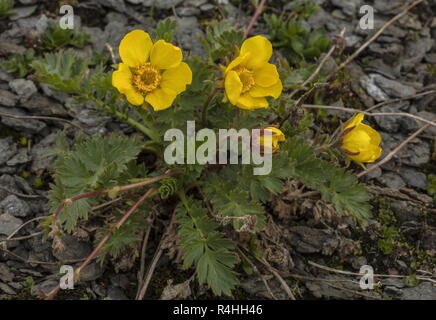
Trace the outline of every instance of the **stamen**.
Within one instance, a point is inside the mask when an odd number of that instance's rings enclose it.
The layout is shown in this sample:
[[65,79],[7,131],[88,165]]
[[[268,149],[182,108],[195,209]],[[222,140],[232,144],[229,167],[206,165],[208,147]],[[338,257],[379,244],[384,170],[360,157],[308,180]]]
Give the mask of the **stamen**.
[[243,85],[242,92],[242,93],[246,93],[248,91],[255,85],[254,74],[253,72],[248,69],[244,67],[239,66],[234,69],[237,73]]
[[158,68],[154,66],[150,63],[145,63],[136,68],[133,73],[132,79],[132,83],[135,89],[140,93],[144,95],[156,89],[159,85],[161,81],[162,77]]

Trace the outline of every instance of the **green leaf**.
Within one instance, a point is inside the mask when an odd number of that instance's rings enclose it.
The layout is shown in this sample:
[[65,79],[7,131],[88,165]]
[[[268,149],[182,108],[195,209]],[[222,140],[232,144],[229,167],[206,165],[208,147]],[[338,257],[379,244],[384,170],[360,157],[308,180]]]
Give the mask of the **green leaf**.
[[[142,149],[142,142],[135,138],[118,135],[115,134],[106,138],[95,136],[75,145],[73,151],[66,151],[58,153],[58,158],[55,164],[57,170],[55,176],[55,183],[51,185],[50,198],[50,207],[52,212],[66,199],[76,196],[82,193],[93,191],[102,188],[109,188],[124,182],[122,180],[131,165],[133,161]],[[81,218],[86,219],[91,206],[90,204],[93,200],[88,198],[79,200],[68,206],[62,211],[59,217],[59,223],[66,231],[71,232],[74,228],[78,219]]]
[[364,227],[367,221],[371,216],[371,207],[368,202],[371,198],[365,187],[357,182],[357,178],[352,174],[341,168],[337,167],[333,164],[316,157],[311,147],[306,145],[300,138],[292,137],[287,140],[282,146],[282,150],[286,152],[289,159],[293,165],[294,171],[293,175],[306,185],[311,188],[320,192],[323,200],[332,203],[339,214],[349,214],[355,218]]
[[31,69],[30,63],[34,60],[35,51],[32,49],[28,49],[23,53],[18,53],[12,56],[8,59],[1,62],[0,66],[5,72],[12,73],[16,72],[19,78],[23,78],[30,73]]
[[0,17],[3,17],[8,16],[14,14],[11,10],[14,6],[14,0],[0,0]]
[[90,36],[86,33],[78,31],[74,29],[62,29],[59,25],[55,23],[56,24],[50,24],[46,29],[41,42],[40,48],[45,51],[51,51],[60,48],[68,46],[73,46],[77,48],[82,48],[90,41]]
[[36,70],[36,76],[39,81],[50,85],[54,90],[61,91],[68,93],[79,93],[81,90],[81,83],[85,76],[85,74],[88,69],[88,61],[78,57],[77,53],[74,50],[70,49],[69,50],[46,54],[42,59],[37,60],[32,63],[32,67]]
[[233,269],[239,261],[236,255],[233,251],[235,247],[233,242],[225,238],[223,234],[217,231],[218,226],[213,220],[208,217],[206,209],[202,207],[201,202],[196,200],[188,199],[185,204],[187,206],[179,205],[176,209],[176,217],[179,224],[179,235],[181,239],[181,244],[184,255],[184,266],[188,268],[195,264],[197,278],[200,284],[206,283],[216,296],[224,294],[230,296],[232,295],[232,291],[239,282]]
[[[238,184],[226,178],[226,173],[224,172],[219,175],[215,174],[211,175],[207,178],[207,182],[204,186],[203,190],[207,199],[211,202],[215,213],[222,217],[229,217],[242,218],[254,215],[257,219],[257,223],[254,227],[254,231],[261,231],[265,226],[265,219],[263,206],[256,201],[250,199],[248,190],[244,190],[238,188]],[[244,224],[244,219],[233,219],[233,225],[236,230],[240,230]]]
[[171,42],[174,36],[177,32],[178,27],[177,23],[174,19],[168,18],[167,18],[163,20],[160,20],[158,24],[154,33],[154,37],[153,37],[155,41],[159,40],[163,40],[169,42]]

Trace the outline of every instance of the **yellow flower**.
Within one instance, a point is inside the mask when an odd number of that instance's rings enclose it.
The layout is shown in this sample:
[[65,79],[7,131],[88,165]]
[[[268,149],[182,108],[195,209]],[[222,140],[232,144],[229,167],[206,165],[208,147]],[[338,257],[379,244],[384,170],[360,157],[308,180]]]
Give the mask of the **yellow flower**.
[[269,106],[265,97],[270,96],[276,99],[280,96],[283,88],[276,66],[268,62],[272,55],[272,46],[269,40],[262,36],[254,36],[244,41],[240,50],[239,56],[230,63],[225,70],[225,78],[224,83],[227,99],[234,105],[240,108],[250,110],[260,108],[265,108]]
[[[285,136],[283,132],[279,129],[275,127],[271,126],[265,128],[263,128],[261,132],[261,134],[259,138],[259,143],[264,153],[274,153],[278,151],[279,149],[279,142],[281,142],[285,141]],[[271,133],[270,135],[266,136],[264,134],[266,131]]]
[[364,113],[359,113],[349,120],[343,127],[341,136],[342,140],[341,149],[346,153],[347,157],[359,163],[369,163],[373,162],[380,157],[382,150],[379,146],[381,142],[381,137],[379,133],[371,127],[362,123],[364,117]]
[[122,60],[118,67],[117,71],[113,72],[112,79],[112,85],[117,88],[120,93],[124,94],[129,102],[133,105],[140,106],[146,101],[152,106],[155,111],[169,108],[172,104],[177,95],[186,90],[186,86],[192,82],[192,72],[190,68],[186,63],[182,62],[182,53],[181,49],[163,40],[159,40],[153,44],[149,34],[141,30],[134,30],[126,35],[120,42],[119,53]]

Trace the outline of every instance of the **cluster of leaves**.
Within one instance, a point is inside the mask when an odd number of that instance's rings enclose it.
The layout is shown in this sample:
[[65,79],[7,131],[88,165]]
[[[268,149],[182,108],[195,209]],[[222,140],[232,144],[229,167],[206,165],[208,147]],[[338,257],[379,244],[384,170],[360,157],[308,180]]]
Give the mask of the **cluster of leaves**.
[[3,17],[8,16],[12,14],[11,10],[14,6],[14,0],[0,0],[0,18]]
[[219,225],[207,215],[207,210],[199,200],[187,199],[183,199],[184,203],[179,205],[176,209],[176,217],[179,224],[179,235],[181,239],[181,243],[184,253],[184,266],[188,268],[194,265],[196,269],[197,277],[200,283],[207,283],[216,295],[226,294],[231,296],[231,291],[239,282],[233,269],[238,264],[238,256],[234,253],[235,245],[233,242],[226,238],[224,234],[218,231]]
[[302,61],[311,60],[318,57],[329,48],[329,40],[326,32],[323,28],[316,29],[310,32],[307,29],[301,22],[302,19],[306,19],[317,9],[316,5],[309,2],[302,5],[300,4],[293,7],[293,13],[296,17],[285,21],[283,16],[278,16],[275,14],[265,15],[264,18],[270,30],[271,39],[276,47],[281,47],[283,51],[293,64],[297,64]]
[[[237,274],[239,260],[235,250],[236,246],[227,233],[244,232],[253,236],[264,229],[266,224],[266,210],[272,197],[281,193],[288,178],[296,179],[310,189],[319,191],[323,200],[333,204],[339,214],[349,214],[363,225],[370,214],[369,195],[363,186],[359,185],[355,176],[318,157],[313,149],[299,135],[312,121],[306,116],[298,126],[287,124],[282,128],[287,138],[281,147],[281,152],[273,157],[271,174],[265,175],[253,175],[254,165],[237,164],[222,166],[187,164],[168,165],[163,161],[157,161],[153,166],[152,174],[178,168],[182,175],[161,181],[159,192],[163,200],[177,194],[181,201],[175,212],[178,223],[185,268],[194,267],[199,283],[206,283],[216,295],[224,294],[229,295],[238,283]],[[95,137],[76,143],[73,149],[61,148],[56,163],[55,183],[51,185],[50,204],[52,211],[64,200],[82,193],[124,184],[133,178],[145,176],[145,172],[138,169],[137,157],[145,144],[154,150],[160,160],[165,147],[169,142],[162,142],[163,133],[172,127],[186,131],[186,120],[194,120],[202,127],[208,127],[216,131],[220,128],[260,128],[270,123],[271,111],[267,109],[244,112],[224,101],[221,97],[211,98],[210,93],[216,80],[214,72],[215,62],[232,55],[234,48],[243,41],[242,31],[221,22],[210,26],[202,42],[209,55],[207,60],[192,55],[186,60],[193,72],[193,80],[187,91],[178,96],[171,108],[156,113],[149,109],[132,108],[125,102],[118,102],[116,93],[110,84],[111,74],[100,64],[90,70],[91,63],[69,50],[49,54],[33,63],[37,78],[41,81],[49,84],[53,89],[74,94],[81,99],[95,102],[130,123],[132,117],[159,133],[157,139],[145,142],[117,135],[106,137]],[[144,216],[138,215],[110,239],[105,248],[110,253],[116,256],[126,247],[135,246]],[[80,217],[86,220],[93,200],[82,199],[67,207],[59,217],[59,225],[71,233]],[[176,27],[172,21],[167,20],[158,24],[153,40],[161,38],[168,40],[174,35]],[[203,111],[200,107],[210,100],[207,118],[203,117]]]
[[[126,183],[130,178],[135,178],[139,171],[135,161],[136,158],[142,149],[142,142],[138,139],[114,134],[108,137],[95,136],[82,142],[77,142],[72,150],[68,150],[64,143],[58,143],[57,159],[55,163],[56,171],[54,178],[54,183],[50,185],[51,191],[49,197],[49,202],[52,213],[66,199],[76,196],[83,193],[94,191],[101,189],[106,189],[119,184]],[[87,219],[93,200],[92,198],[83,198],[66,207],[61,213],[58,220],[60,225],[68,232],[73,231],[79,218]]]
[[215,61],[226,56],[230,53],[235,51],[241,44],[243,40],[243,35],[241,30],[234,28],[224,21],[222,21],[217,23],[213,23],[207,27],[205,38],[200,39],[201,43],[207,52],[211,60],[211,61]]
[[31,63],[34,59],[35,53],[34,49],[28,49],[23,53],[19,53],[12,55],[9,59],[5,60],[0,63],[0,67],[5,71],[9,73],[17,73],[19,78],[23,78],[31,72]]
[[87,33],[83,32],[73,29],[63,29],[57,24],[50,24],[45,31],[43,35],[41,40],[40,49],[44,51],[50,51],[69,46],[72,46],[78,48],[83,48],[89,41],[90,37]]

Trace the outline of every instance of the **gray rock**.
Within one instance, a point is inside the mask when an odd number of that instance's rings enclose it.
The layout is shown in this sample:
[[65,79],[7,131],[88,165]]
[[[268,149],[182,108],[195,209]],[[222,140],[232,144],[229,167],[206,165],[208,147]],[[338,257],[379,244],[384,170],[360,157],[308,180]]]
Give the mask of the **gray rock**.
[[200,14],[200,9],[199,9],[195,7],[178,7],[176,11],[179,16],[195,16],[199,14]]
[[212,4],[209,3],[205,4],[201,6],[200,5],[200,10],[204,12],[210,11],[214,9],[216,7]]
[[341,8],[344,13],[349,16],[354,17],[355,13],[356,15],[357,10],[360,6],[361,1],[359,0],[341,1],[343,0],[333,0],[331,1],[334,6]]
[[370,75],[374,80],[375,84],[379,87],[388,95],[394,98],[401,98],[412,95],[416,94],[416,90],[412,87],[404,85],[399,82],[392,80],[386,78],[381,75],[377,74],[372,74]]
[[3,81],[8,82],[12,80],[13,80],[13,79],[12,75],[2,70],[0,70],[0,80]]
[[[400,126],[400,117],[398,116],[375,116],[374,118],[379,127],[380,127],[382,131],[394,133],[399,131]],[[386,112],[391,113],[400,111],[395,108],[388,105],[386,105],[380,108],[380,112]]]
[[[6,174],[2,174],[4,175],[0,176],[0,185],[7,189],[15,192],[19,192],[19,190],[17,187],[15,180],[13,176]],[[5,197],[9,195],[10,194],[6,191],[2,189],[0,189],[0,200],[4,199]]]
[[407,42],[406,51],[407,56],[411,58],[414,57],[418,57],[421,59],[431,50],[435,42],[435,40],[430,38],[419,38],[419,39],[415,41],[411,41]]
[[93,111],[88,109],[82,109],[77,116],[77,120],[82,123],[89,127],[89,130],[91,133],[104,134],[106,131],[105,125],[109,122],[111,121],[111,117],[103,116],[93,113]]
[[[7,117],[1,117],[1,122],[5,125],[9,127],[13,128],[18,131],[23,131],[23,133],[32,134],[38,133],[46,128],[46,124],[40,120],[30,119],[23,119]],[[6,108],[0,107],[0,112],[6,114],[14,115],[19,116],[26,116],[26,113],[20,109],[16,108]]]
[[113,286],[112,286],[108,289],[108,293],[106,298],[104,299],[109,300],[129,300],[121,288]]
[[397,190],[402,188],[406,186],[406,184],[403,180],[398,174],[391,172],[386,172],[388,173],[384,173],[381,177],[377,178],[378,181],[389,188]]
[[145,1],[143,0],[125,0],[129,3],[135,5],[141,4]]
[[20,3],[24,5],[29,5],[34,4],[38,2],[38,0],[19,0]]
[[399,123],[401,127],[402,128],[406,131],[409,132],[413,132],[417,130],[421,127],[421,122],[415,119],[407,117],[402,117],[399,119]]
[[172,9],[170,8],[175,7],[179,4],[183,2],[183,0],[158,0],[160,1],[152,0],[144,0],[144,6],[148,7],[155,6],[155,8],[160,9]]
[[404,300],[431,300],[435,301],[436,299],[436,286],[432,285],[432,283],[428,282],[424,282],[419,285],[415,287],[411,288],[406,288],[402,290],[402,294],[401,299]]
[[[433,113],[426,111],[422,111],[417,114],[417,115],[425,119],[430,120],[436,121],[436,115]],[[432,136],[436,136],[436,127],[434,126],[430,126],[425,132]],[[434,97],[431,98],[434,99]]]
[[100,263],[94,262],[92,262],[81,271],[80,276],[80,280],[85,282],[89,281],[93,281],[97,279],[102,276],[103,272],[103,270]]
[[45,14],[41,15],[37,22],[36,21],[35,27],[38,32],[38,33],[43,34],[49,25],[49,21],[50,21]]
[[[431,155],[430,147],[428,143],[418,138],[416,138],[408,144],[394,156],[393,160],[390,161],[382,166],[383,169],[393,170],[395,163],[401,164],[413,167],[419,167],[424,164],[426,164],[430,159]],[[381,133],[382,139],[382,146],[383,150],[382,157],[384,157],[395,148],[403,141],[407,138],[407,135],[399,134],[394,135],[386,133],[382,131]]]
[[296,250],[301,253],[312,253],[321,252],[324,254],[332,253],[339,245],[339,240],[335,236],[331,235],[328,231],[324,230],[317,229],[304,226],[298,226],[290,228],[291,235],[290,236],[290,244],[295,247]]
[[14,92],[18,94],[21,103],[28,101],[31,96],[37,92],[37,89],[33,81],[24,79],[16,79],[9,82],[10,87]]
[[27,150],[26,148],[23,148],[19,149],[18,153],[5,163],[9,166],[15,166],[20,164],[24,164],[30,162],[31,160],[27,152]]
[[44,293],[42,294],[47,294],[59,284],[59,281],[54,279],[48,279],[38,284],[33,285],[31,289],[31,295],[35,296],[39,296],[39,294]]
[[203,36],[204,34],[202,30],[199,27],[198,19],[195,17],[183,17],[178,19],[177,18],[178,26],[178,30],[176,36],[178,40],[182,45],[182,50],[188,50],[195,54],[204,55],[205,51],[199,43],[197,37],[199,36]]
[[126,15],[118,12],[112,12],[114,11],[110,12],[106,15],[105,19],[108,23],[111,22],[117,22],[123,25],[127,25],[129,21]]
[[[377,167],[377,168],[368,173],[366,176],[368,179],[374,179],[380,177],[382,174],[382,169],[381,171],[380,167]],[[369,168],[374,165],[368,165],[367,167]]]
[[[343,290],[328,285],[327,282],[313,281],[306,281],[304,284],[310,292],[315,298],[340,299],[350,300],[351,299],[360,299],[363,297],[353,293],[361,290],[358,283],[352,282],[350,278],[344,276],[332,275],[323,275],[322,278],[327,279],[331,282],[329,283],[336,283],[340,288],[341,286],[349,290]],[[368,295],[373,296],[375,298],[380,296],[373,291],[370,291],[365,293]]]
[[427,190],[427,182],[426,175],[423,173],[416,170],[412,168],[402,167],[399,172],[404,181],[410,186],[424,190]]
[[14,142],[12,138],[13,137],[6,137],[8,138],[0,139],[0,165],[2,165],[5,163],[17,153],[17,146]]
[[3,213],[5,214],[0,214],[0,234],[2,234],[8,236],[14,232],[17,228],[21,226],[23,222],[22,220],[11,215],[7,213]]
[[389,1],[375,1],[374,4],[374,8],[378,13],[383,14],[396,14],[400,12],[404,5],[404,1],[400,0],[391,0]]
[[40,141],[39,143],[35,144],[31,150],[31,154],[33,161],[31,167],[31,171],[35,173],[40,174],[49,167],[54,158],[54,157],[49,154],[52,149],[54,145],[59,132],[53,132]]
[[53,254],[59,261],[82,259],[89,255],[91,251],[91,247],[90,244],[82,241],[79,241],[73,237],[69,235],[65,235],[62,237],[62,241],[65,248],[63,251],[54,251]]
[[11,295],[15,295],[16,293],[11,287],[4,283],[0,282],[0,291],[2,291],[7,294]]
[[121,12],[125,12],[126,10],[126,6],[124,0],[97,0],[96,2],[105,7],[111,8],[117,11]]
[[0,280],[1,280],[5,282],[9,282],[13,281],[14,277],[15,277],[13,273],[10,270],[7,265],[0,263]]
[[9,214],[16,217],[25,217],[31,213],[30,207],[29,207],[27,203],[16,196],[14,195],[9,195],[9,196],[4,199],[4,200],[0,202],[0,209],[4,213]]
[[390,209],[394,212],[395,216],[400,223],[402,224],[409,221],[416,221],[418,220],[421,213],[420,210],[415,207],[411,206],[405,201],[395,201],[390,203]]
[[14,107],[18,101],[19,99],[19,97],[8,91],[0,89],[0,105],[8,107]]
[[199,7],[208,2],[208,0],[185,0],[184,3],[185,6]]
[[67,116],[68,114],[64,107],[60,104],[42,95],[34,95],[31,100],[27,102],[22,104],[22,108],[23,107],[34,112],[40,115],[46,115],[50,116],[54,115],[59,116]]
[[373,77],[364,76],[360,78],[360,84],[365,90],[368,94],[378,102],[384,101],[389,99],[388,95],[375,84],[374,79]]
[[10,19],[13,20],[18,20],[27,17],[31,15],[36,11],[37,7],[35,4],[34,6],[18,7],[16,7],[13,9],[14,15],[10,16]]

